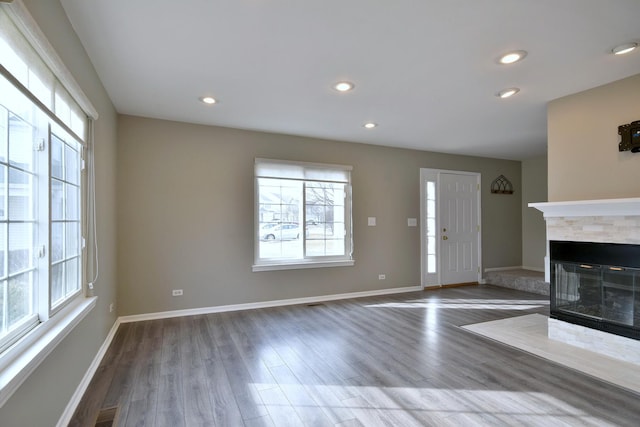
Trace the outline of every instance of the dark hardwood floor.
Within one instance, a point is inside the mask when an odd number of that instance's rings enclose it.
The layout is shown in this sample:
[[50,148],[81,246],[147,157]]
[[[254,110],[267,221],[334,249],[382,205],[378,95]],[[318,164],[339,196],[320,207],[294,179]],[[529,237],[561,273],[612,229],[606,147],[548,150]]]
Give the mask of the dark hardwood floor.
[[99,409],[118,406],[118,426],[432,426],[513,425],[636,426],[640,424],[640,400],[638,395],[461,329],[462,325],[533,313],[548,313],[548,305],[542,304],[547,297],[490,286],[474,286],[331,302],[309,306],[303,305],[122,324],[75,414],[70,426],[92,426]]

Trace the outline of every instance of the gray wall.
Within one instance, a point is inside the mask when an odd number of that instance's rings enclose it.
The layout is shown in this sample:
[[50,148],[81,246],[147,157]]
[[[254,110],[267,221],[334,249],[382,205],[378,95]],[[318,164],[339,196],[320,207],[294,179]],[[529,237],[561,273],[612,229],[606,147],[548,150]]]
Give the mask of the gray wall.
[[78,39],[72,29],[58,0],[25,0],[28,9],[98,111],[100,116],[95,128],[96,142],[97,206],[100,265],[100,277],[96,284],[97,306],[63,341],[26,381],[0,410],[0,426],[15,427],[48,427],[55,425],[102,343],[115,320],[115,313],[109,313],[109,304],[116,299],[115,214],[115,193],[116,129],[117,121],[115,111]]
[[[407,228],[407,217],[419,218],[419,168],[435,168],[481,172],[482,178],[483,254],[485,267],[521,265],[521,197],[489,194],[489,183],[501,173],[513,181],[517,196],[521,188],[520,162],[459,156],[188,124],[120,115],[118,126],[118,290],[121,315],[275,300],[420,285],[420,251],[419,228]],[[253,165],[255,157],[352,165],[355,266],[253,273],[254,192]],[[172,288],[184,289],[184,297],[170,297]],[[368,216],[377,216],[377,227],[366,226]],[[378,273],[386,274],[386,281],[378,281]]]
[[618,126],[640,119],[640,74],[628,78],[552,101],[548,107],[549,201],[565,201],[636,197],[640,197],[640,154],[628,152],[618,152],[618,143],[620,139],[617,133]]
[[546,226],[542,212],[536,209],[528,207],[528,203],[537,202],[547,202],[547,155],[543,156],[527,159],[522,162],[522,264],[524,267],[544,271],[544,258],[546,254]]

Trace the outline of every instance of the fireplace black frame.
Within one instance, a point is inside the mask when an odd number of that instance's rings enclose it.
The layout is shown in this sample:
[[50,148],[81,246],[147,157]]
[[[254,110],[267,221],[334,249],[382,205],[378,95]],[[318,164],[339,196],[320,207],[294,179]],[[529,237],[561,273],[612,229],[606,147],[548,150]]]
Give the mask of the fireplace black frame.
[[[640,340],[640,323],[637,319],[632,326],[614,322],[609,320],[565,310],[558,307],[557,300],[556,268],[561,265],[574,265],[578,267],[594,268],[598,271],[613,270],[625,270],[632,271],[634,275],[633,284],[633,290],[640,293],[640,245],[630,244],[560,241],[550,241],[550,286],[550,317],[556,319],[633,339]],[[637,303],[640,299],[636,298],[632,303]]]

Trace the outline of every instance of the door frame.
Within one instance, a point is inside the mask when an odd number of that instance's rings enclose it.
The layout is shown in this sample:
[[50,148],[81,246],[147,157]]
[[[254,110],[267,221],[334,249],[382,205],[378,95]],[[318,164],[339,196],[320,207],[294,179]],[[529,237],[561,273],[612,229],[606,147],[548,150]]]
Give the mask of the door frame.
[[[482,283],[482,233],[481,210],[481,173],[477,172],[462,171],[426,168],[420,168],[420,242],[421,248],[420,252],[421,278],[421,285],[423,289],[428,288],[436,288],[442,286],[441,273],[441,231],[439,213],[440,187],[440,178],[441,174],[455,174],[460,175],[475,176],[478,188],[477,209],[477,219],[479,227],[478,239],[477,256],[478,273],[477,278],[478,283]],[[435,207],[436,215],[436,273],[429,273],[427,268],[426,201],[426,181],[436,182],[436,203]]]

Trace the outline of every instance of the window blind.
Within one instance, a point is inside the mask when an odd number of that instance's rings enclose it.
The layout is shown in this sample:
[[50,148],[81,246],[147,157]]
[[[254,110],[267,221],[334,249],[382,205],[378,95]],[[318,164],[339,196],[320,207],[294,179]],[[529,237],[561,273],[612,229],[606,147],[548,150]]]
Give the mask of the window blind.
[[256,158],[255,163],[255,177],[262,178],[293,179],[298,180],[343,183],[350,183],[350,176],[351,166],[344,165],[322,164],[276,160]]

